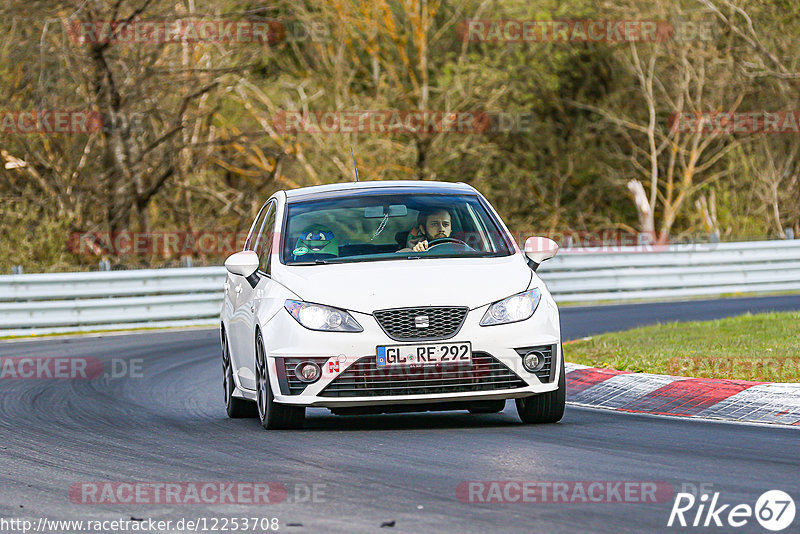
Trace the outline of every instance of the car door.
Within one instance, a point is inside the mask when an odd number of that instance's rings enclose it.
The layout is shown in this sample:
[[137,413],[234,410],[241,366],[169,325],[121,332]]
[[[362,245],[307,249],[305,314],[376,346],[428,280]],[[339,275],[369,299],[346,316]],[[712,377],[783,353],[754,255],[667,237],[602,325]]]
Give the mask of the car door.
[[255,358],[255,300],[264,293],[271,281],[269,274],[270,251],[273,239],[276,216],[276,201],[272,200],[267,203],[262,223],[247,245],[249,250],[253,250],[258,254],[260,262],[258,273],[259,280],[256,286],[252,287],[244,277],[237,277],[239,285],[236,290],[238,294],[238,308],[236,314],[238,318],[236,335],[238,344],[236,357],[234,362],[240,384],[246,389],[255,389],[255,370],[254,366]]
[[[248,283],[244,277],[227,273],[226,290],[232,311],[228,324],[230,349],[234,372],[237,373],[241,363],[245,361],[252,344],[248,333],[246,313],[249,309],[249,305],[242,307],[246,303]],[[255,250],[256,243],[269,211],[270,202],[266,201],[262,207],[250,228],[243,250]]]

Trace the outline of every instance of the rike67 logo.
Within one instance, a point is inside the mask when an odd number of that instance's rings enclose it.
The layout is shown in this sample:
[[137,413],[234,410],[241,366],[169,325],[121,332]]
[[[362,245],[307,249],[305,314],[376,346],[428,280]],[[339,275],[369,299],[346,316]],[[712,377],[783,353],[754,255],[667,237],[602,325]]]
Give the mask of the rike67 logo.
[[698,497],[690,493],[677,493],[668,521],[667,526],[694,527],[724,526],[739,528],[751,524],[753,518],[764,528],[771,531],[782,531],[791,525],[795,517],[796,510],[794,501],[790,495],[780,490],[769,490],[761,495],[756,501],[754,506],[744,503],[733,505],[719,503],[720,492],[715,492],[710,496],[706,492]]

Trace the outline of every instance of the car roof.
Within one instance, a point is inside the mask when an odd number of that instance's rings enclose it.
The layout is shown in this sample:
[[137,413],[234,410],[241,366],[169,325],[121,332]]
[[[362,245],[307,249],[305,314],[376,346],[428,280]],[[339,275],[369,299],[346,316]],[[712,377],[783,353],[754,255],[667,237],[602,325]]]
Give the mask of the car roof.
[[299,188],[285,191],[287,200],[301,198],[306,199],[310,197],[326,197],[330,195],[336,195],[350,191],[359,192],[398,189],[417,190],[413,192],[457,193],[476,192],[474,188],[462,182],[423,181],[413,180],[383,180],[381,181],[368,181],[337,183]]

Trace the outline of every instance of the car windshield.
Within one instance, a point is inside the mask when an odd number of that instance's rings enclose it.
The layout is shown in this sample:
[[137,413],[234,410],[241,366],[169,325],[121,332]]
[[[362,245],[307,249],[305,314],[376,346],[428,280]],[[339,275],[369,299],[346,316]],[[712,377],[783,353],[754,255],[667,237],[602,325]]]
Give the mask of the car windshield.
[[475,194],[396,193],[353,194],[310,200],[297,200],[288,204],[284,232],[282,262],[288,265],[412,259],[438,257],[485,257],[506,256],[512,253],[510,245],[494,218]]

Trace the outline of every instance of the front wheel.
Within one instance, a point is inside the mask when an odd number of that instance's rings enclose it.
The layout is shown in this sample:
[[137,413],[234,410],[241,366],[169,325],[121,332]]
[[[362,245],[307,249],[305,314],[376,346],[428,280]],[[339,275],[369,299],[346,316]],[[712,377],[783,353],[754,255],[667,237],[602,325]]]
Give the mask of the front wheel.
[[524,398],[516,399],[516,405],[519,416],[523,423],[532,424],[555,423],[562,419],[565,409],[566,390],[565,377],[565,370],[562,351],[558,388],[554,391]]
[[263,427],[268,430],[283,429],[293,429],[302,428],[305,416],[305,407],[285,405],[275,402],[269,378],[262,335],[258,332],[256,340],[256,371],[258,415]]

